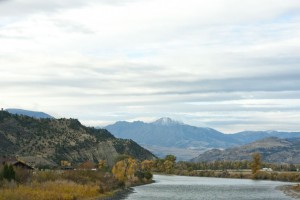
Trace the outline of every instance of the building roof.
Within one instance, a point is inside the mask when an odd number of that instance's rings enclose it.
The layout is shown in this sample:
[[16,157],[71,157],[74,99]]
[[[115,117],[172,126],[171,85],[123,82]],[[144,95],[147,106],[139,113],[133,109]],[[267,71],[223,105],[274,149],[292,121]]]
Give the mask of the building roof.
[[1,158],[0,159],[0,165],[2,165],[6,164],[15,166],[24,167],[30,169],[34,169],[34,168],[24,162],[19,160],[15,157],[3,157]]

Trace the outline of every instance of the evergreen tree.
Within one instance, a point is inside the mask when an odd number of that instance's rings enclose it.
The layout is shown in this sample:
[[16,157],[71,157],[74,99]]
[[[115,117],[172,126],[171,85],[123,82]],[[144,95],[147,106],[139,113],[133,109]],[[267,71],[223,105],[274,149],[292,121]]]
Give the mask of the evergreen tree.
[[9,180],[15,180],[15,173],[14,169],[12,165],[9,165],[8,169],[9,171]]
[[3,174],[3,178],[8,180],[10,181],[15,179],[15,172],[12,165],[8,165],[6,164],[4,165]]

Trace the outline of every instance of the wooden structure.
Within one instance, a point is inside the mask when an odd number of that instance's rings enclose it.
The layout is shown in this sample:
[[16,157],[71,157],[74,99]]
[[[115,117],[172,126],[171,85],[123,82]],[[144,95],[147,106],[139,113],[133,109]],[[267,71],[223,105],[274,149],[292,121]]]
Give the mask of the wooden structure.
[[24,162],[19,160],[15,157],[3,157],[1,158],[0,159],[0,165],[6,165],[4,164],[11,165],[14,167],[17,167],[30,170],[33,170],[34,168]]

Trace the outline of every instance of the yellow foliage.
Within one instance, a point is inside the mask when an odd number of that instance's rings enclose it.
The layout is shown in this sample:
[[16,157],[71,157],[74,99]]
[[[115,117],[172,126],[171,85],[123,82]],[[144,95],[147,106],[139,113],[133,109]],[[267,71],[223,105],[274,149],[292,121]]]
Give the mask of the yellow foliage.
[[118,162],[113,166],[112,172],[115,177],[120,181],[125,181],[127,177],[126,178],[127,162],[124,161],[126,160],[123,160]]
[[129,159],[122,160],[116,163],[113,168],[112,171],[112,172],[116,178],[120,181],[125,181],[129,179],[133,179],[135,178],[135,174],[138,169],[139,169],[139,165],[137,161],[136,160],[132,158],[127,158]]
[[165,172],[168,173],[172,173],[173,172],[174,164],[172,161],[168,160],[167,159],[164,163]]
[[141,164],[141,169],[145,171],[151,171],[154,165],[154,161],[152,160],[144,160]]
[[104,169],[107,165],[105,160],[100,160],[98,164],[98,168],[100,169]]

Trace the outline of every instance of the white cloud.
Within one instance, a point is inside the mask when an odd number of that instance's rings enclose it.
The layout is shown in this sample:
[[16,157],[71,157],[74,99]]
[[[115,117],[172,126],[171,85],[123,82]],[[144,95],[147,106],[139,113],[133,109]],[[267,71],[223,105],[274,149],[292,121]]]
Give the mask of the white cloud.
[[[268,0],[258,1],[216,0],[208,1],[190,0],[114,1],[52,1],[50,2],[10,0],[0,2],[0,88],[2,95],[0,101],[1,107],[16,107],[46,111],[57,116],[76,117],[87,123],[94,125],[98,123],[105,124],[118,120],[152,119],[164,116],[170,116],[195,125],[210,126],[227,131],[250,129],[259,125],[258,129],[300,130],[300,125],[294,123],[300,112],[298,101],[300,97],[299,77],[300,71],[299,64],[300,39],[299,15],[300,5],[299,0]],[[198,113],[206,113],[202,117]]]

